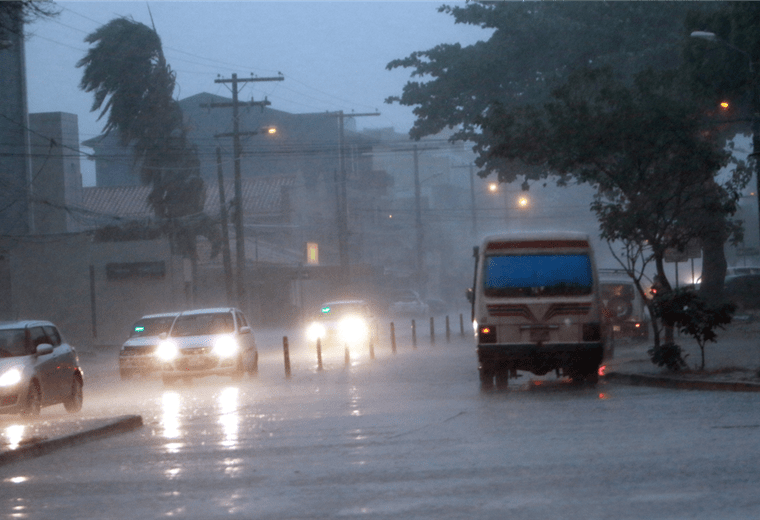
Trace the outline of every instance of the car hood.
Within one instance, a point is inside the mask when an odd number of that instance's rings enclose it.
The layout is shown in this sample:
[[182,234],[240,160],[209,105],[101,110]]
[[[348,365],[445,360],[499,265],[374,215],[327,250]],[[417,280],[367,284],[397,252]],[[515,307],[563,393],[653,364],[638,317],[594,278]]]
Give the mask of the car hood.
[[224,336],[235,337],[231,332],[230,334],[206,335],[173,337],[169,338],[176,344],[178,348],[183,349],[205,347],[213,347],[216,340]]
[[34,356],[29,355],[25,356],[7,357],[0,358],[0,373],[1,373],[13,367],[17,367],[23,369],[34,365]]
[[136,337],[128,339],[122,346],[149,346],[156,345],[161,339],[157,336],[143,336],[141,337]]

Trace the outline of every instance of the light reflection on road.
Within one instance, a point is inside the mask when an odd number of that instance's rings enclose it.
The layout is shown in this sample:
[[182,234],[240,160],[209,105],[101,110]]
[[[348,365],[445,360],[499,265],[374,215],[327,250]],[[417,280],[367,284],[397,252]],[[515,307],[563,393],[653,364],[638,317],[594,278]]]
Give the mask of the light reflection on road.
[[222,390],[218,396],[218,403],[220,411],[220,415],[219,422],[222,427],[224,437],[221,443],[225,448],[235,448],[238,442],[238,436],[240,419],[239,412],[239,389],[236,387],[227,387]]

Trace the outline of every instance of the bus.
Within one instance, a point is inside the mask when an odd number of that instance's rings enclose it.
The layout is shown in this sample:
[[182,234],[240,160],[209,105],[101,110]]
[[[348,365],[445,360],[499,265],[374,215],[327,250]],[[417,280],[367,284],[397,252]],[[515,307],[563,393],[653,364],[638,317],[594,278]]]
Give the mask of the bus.
[[540,376],[554,370],[558,377],[569,377],[575,382],[597,383],[602,362],[613,355],[607,342],[607,327],[603,316],[598,277],[592,245],[588,234],[568,232],[490,234],[475,250],[475,266],[474,285],[470,292],[481,389],[506,388],[510,378],[519,377],[517,371],[527,371]]

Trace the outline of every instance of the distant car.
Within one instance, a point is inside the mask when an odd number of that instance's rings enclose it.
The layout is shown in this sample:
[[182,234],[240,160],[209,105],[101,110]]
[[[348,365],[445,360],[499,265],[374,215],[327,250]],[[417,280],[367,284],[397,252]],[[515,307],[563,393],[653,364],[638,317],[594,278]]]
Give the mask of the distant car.
[[749,310],[755,310],[760,309],[760,274],[743,274],[726,276],[724,283],[724,298],[736,306],[736,313],[743,313]]
[[605,314],[608,319],[615,339],[627,338],[644,340],[648,339],[650,323],[646,306],[634,283],[629,277],[614,273],[609,273],[600,268],[600,294]]
[[400,316],[408,316],[423,317],[429,314],[429,306],[422,300],[417,292],[412,290],[405,290],[394,295],[388,309],[390,314]]
[[39,415],[42,407],[63,403],[67,412],[73,413],[81,411],[83,400],[83,375],[75,349],[64,340],[55,325],[48,321],[15,321],[0,323],[0,413],[19,413],[32,416]]
[[322,348],[327,348],[357,345],[369,341],[375,326],[374,317],[370,306],[365,300],[340,300],[323,303],[307,327],[307,337],[314,344],[319,337]]
[[160,369],[160,364],[155,352],[159,342],[161,333],[168,333],[174,320],[180,312],[167,313],[146,315],[141,318],[133,325],[129,337],[122,346],[119,353],[119,370],[121,379],[128,379],[137,374],[145,375]]
[[241,379],[246,372],[253,376],[258,373],[258,353],[253,332],[242,312],[235,308],[208,308],[181,312],[176,316],[168,333],[162,333],[156,351],[164,384],[170,384],[179,378],[188,379],[213,375],[231,376],[235,380]]

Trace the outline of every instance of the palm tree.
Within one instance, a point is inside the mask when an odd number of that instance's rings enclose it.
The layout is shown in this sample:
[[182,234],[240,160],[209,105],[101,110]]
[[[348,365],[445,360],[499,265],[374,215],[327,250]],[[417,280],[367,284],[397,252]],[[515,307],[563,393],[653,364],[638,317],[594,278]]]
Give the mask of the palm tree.
[[196,149],[188,143],[181,108],[172,96],[175,85],[175,75],[165,59],[160,38],[155,29],[123,17],[114,19],[87,36],[85,42],[92,44],[86,55],[76,65],[85,69],[79,88],[95,94],[91,111],[101,110],[99,119],[107,116],[104,133],[116,130],[123,145],[132,147],[139,168],[141,181],[152,186],[148,199],[149,204],[171,238],[175,252],[184,256],[195,257],[195,237],[200,234],[212,241],[214,254],[220,245],[217,227],[209,216],[203,212],[205,197],[205,185],[201,177]]

